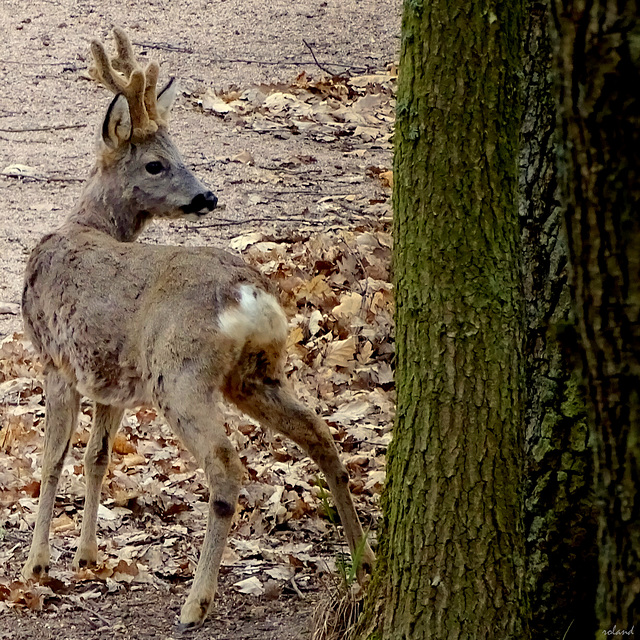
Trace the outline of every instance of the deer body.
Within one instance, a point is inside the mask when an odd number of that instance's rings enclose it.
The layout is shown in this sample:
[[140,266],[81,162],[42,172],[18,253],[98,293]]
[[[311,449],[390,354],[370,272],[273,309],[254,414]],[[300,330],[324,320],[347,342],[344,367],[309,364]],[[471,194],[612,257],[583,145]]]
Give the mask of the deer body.
[[348,488],[348,477],[325,422],[295,399],[283,374],[287,322],[272,284],[262,275],[236,256],[214,248],[190,248],[146,245],[133,242],[151,218],[199,217],[213,210],[218,200],[187,170],[165,129],[174,94],[170,85],[156,96],[157,66],[138,67],[125,34],[115,29],[119,57],[110,62],[100,44],[91,44],[99,80],[120,94],[112,101],[104,121],[97,164],[84,188],[78,205],[60,228],[44,237],[32,252],[26,269],[23,302],[25,329],[45,365],[46,420],[40,500],[33,539],[23,576],[36,579],[49,571],[49,529],[60,472],[75,429],[81,394],[94,400],[93,425],[85,456],[86,495],[81,534],[73,565],[88,566],[97,560],[96,525],[101,486],[109,464],[111,446],[125,409],[145,404],[155,405],[204,470],[210,490],[207,530],[193,585],[179,618],[182,628],[202,624],[215,594],[218,570],[241,485],[243,468],[215,409],[222,396],[267,427],[280,431],[302,447],[320,466],[332,492],[352,553],[361,547],[365,566],[371,566],[374,557],[365,540]]
[[[164,365],[156,355],[156,345],[181,338],[181,350],[176,356],[184,359],[184,349],[196,349],[202,358],[208,357],[214,363],[223,353],[207,353],[209,347],[215,352],[223,342],[226,350],[235,337],[221,331],[218,320],[223,311],[239,305],[242,293],[239,285],[250,284],[258,291],[274,293],[269,281],[236,256],[214,248],[184,248],[119,242],[105,233],[73,224],[46,236],[34,250],[27,265],[23,302],[25,327],[43,362],[63,372],[82,394],[100,402],[130,408],[155,402],[153,390]],[[285,329],[279,327],[280,342]]]

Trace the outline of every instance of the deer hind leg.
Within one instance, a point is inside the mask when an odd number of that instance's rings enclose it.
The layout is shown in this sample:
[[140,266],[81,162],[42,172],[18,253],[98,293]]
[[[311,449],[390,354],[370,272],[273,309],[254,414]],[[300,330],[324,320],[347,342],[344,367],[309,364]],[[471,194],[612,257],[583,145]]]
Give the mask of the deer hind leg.
[[41,478],[40,498],[32,542],[27,560],[22,570],[23,577],[27,579],[40,577],[48,573],[50,553],[49,544],[49,533],[58,483],[72,436],[76,429],[80,398],[73,385],[66,381],[58,371],[52,368],[45,373],[46,411],[45,431]]
[[97,541],[96,537],[97,519],[102,484],[108,468],[113,440],[122,420],[123,409],[116,407],[95,403],[93,421],[90,438],[87,444],[84,460],[84,469],[86,490],[81,532],[79,543],[72,565],[74,569],[95,564],[97,559]]
[[300,446],[316,463],[324,474],[330,489],[341,520],[352,556],[357,557],[358,553],[363,560],[357,572],[360,580],[372,569],[375,557],[369,545],[364,538],[364,534],[348,487],[349,479],[348,473],[341,461],[327,424],[312,411],[297,400],[289,390],[284,387],[279,380],[267,379],[242,385],[241,391],[233,394],[230,398],[240,409],[266,426],[283,434]]
[[202,549],[191,589],[187,599],[181,610],[179,627],[183,629],[199,626],[204,620],[215,595],[220,564],[236,507],[244,470],[236,450],[227,437],[217,410],[217,399],[213,393],[202,391],[198,380],[188,381],[183,379],[171,386],[174,390],[171,394],[157,399],[157,403],[171,427],[205,472],[210,492],[207,526]]

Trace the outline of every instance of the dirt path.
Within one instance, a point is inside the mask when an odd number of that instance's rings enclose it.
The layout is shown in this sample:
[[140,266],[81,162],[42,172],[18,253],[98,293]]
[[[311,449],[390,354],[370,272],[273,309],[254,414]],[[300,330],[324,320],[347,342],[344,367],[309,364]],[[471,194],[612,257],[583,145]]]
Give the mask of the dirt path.
[[[172,244],[225,245],[237,235],[267,228],[283,236],[295,230],[356,225],[389,214],[389,191],[377,177],[391,165],[389,112],[393,109],[383,77],[396,56],[400,0],[304,0],[296,3],[288,0],[177,0],[171,3],[136,0],[127,3],[102,0],[1,0],[0,90],[0,175],[0,194],[0,339],[22,329],[18,313],[24,261],[39,236],[60,223],[74,202],[93,161],[93,139],[109,97],[86,78],[88,40],[94,36],[105,40],[113,23],[125,27],[140,50],[161,62],[161,77],[177,76],[183,92],[175,110],[172,132],[185,157],[226,206],[214,221],[194,227],[178,222],[148,229],[141,241]],[[18,607],[0,611],[0,639],[173,638],[175,618],[189,584],[187,578],[171,583],[126,586],[92,582],[75,586],[74,597],[86,595],[85,606],[48,598],[43,612]],[[239,577],[223,569],[218,605],[203,628],[190,637],[291,640],[310,637],[310,615],[321,591],[316,571],[305,569],[295,583],[259,597],[238,594],[232,586]],[[10,561],[1,568],[5,575],[17,574],[30,533],[3,528],[3,506],[0,500],[0,549]],[[246,102],[225,114],[201,108],[213,88],[228,101],[262,83],[272,104],[265,110],[260,105],[265,96],[243,98]],[[311,50],[321,64],[336,73],[345,71],[374,80],[336,88],[312,84],[324,74],[313,61]],[[326,120],[325,105],[348,116]],[[292,84],[299,73],[307,73],[293,91]]]
[[[82,179],[91,167],[94,134],[109,101],[106,93],[85,78],[88,43],[92,37],[106,38],[114,22],[128,29],[134,42],[149,45],[144,51],[161,62],[161,79],[176,75],[184,92],[175,111],[172,131],[186,159],[226,204],[225,217],[232,220],[269,217],[321,219],[325,212],[318,209],[316,201],[336,193],[352,193],[376,197],[381,191],[364,176],[366,165],[389,165],[389,150],[370,148],[366,158],[348,154],[349,146],[340,141],[319,143],[307,137],[262,133],[220,116],[204,114],[194,101],[208,89],[248,88],[257,83],[289,82],[302,70],[315,77],[321,74],[304,42],[309,43],[318,59],[336,72],[345,71],[345,63],[358,73],[381,71],[396,57],[399,0],[360,2],[353,0],[302,1],[190,0],[168,3],[142,1],[120,2],[93,0],[1,0],[0,15],[3,36],[0,45],[0,172],[12,165],[26,166],[36,176],[31,181],[0,176],[0,303],[19,304],[24,260],[35,241],[48,229],[58,225],[76,199]],[[177,224],[151,228],[143,240],[154,242],[216,244],[252,227],[239,225],[196,230]],[[313,166],[290,172],[287,182],[277,182],[272,169],[293,156],[314,158]],[[0,314],[0,337],[20,328],[19,317]],[[253,167],[228,161],[246,150],[256,159]],[[56,181],[41,180],[43,176],[54,177]],[[51,130],[62,125],[76,128]]]
[[319,593],[317,588],[307,592],[302,600],[296,593],[286,593],[271,601],[234,594],[230,589],[230,582],[223,577],[220,586],[221,595],[203,627],[182,636],[175,628],[175,622],[188,591],[185,585],[179,585],[168,590],[125,590],[117,594],[107,594],[107,587],[101,588],[97,600],[95,586],[88,590],[92,595],[83,606],[61,607],[51,604],[43,611],[33,612],[23,610],[0,615],[0,637],[4,640],[95,640],[107,638],[111,640],[173,640],[181,637],[197,640],[302,640],[310,638],[311,614]]

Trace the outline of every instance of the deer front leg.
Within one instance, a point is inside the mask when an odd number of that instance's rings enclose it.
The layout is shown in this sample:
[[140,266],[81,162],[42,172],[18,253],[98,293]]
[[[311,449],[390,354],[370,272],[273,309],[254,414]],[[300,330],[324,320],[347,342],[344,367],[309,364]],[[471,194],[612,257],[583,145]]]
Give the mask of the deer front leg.
[[97,519],[102,484],[108,468],[113,440],[121,423],[123,412],[121,408],[95,403],[92,429],[85,453],[84,462],[84,471],[86,488],[85,503],[82,520],[81,534],[76,553],[72,565],[75,569],[93,565],[97,562],[97,541],[96,537]]
[[204,469],[210,492],[207,526],[204,541],[192,586],[186,601],[181,610],[179,628],[183,630],[196,627],[202,624],[214,598],[216,591],[219,568],[236,507],[244,470],[236,450],[229,441],[220,422],[213,418],[211,405],[201,406],[202,399],[185,394],[168,405],[159,402],[167,420],[186,447],[194,456],[198,464]]
[[349,481],[348,473],[341,461],[336,446],[326,423],[313,412],[302,404],[280,382],[255,384],[250,395],[232,398],[242,410],[262,423],[288,437],[301,447],[316,463],[324,474],[330,489],[343,526],[349,547],[353,558],[361,557],[361,563],[357,569],[358,579],[362,582],[366,573],[371,573],[376,558],[366,540],[348,487]]
[[65,380],[57,370],[50,368],[45,375],[46,412],[45,431],[39,504],[32,542],[27,560],[22,570],[22,574],[25,579],[39,578],[48,573],[50,553],[49,544],[49,533],[58,483],[72,436],[76,428],[80,397],[74,387]]

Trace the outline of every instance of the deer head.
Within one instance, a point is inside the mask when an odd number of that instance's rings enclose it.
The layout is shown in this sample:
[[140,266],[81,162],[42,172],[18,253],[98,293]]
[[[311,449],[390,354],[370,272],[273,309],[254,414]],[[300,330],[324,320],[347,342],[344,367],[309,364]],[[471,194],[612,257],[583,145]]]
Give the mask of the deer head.
[[116,95],[107,109],[100,136],[96,182],[110,193],[108,197],[120,200],[109,209],[119,209],[128,215],[118,223],[126,225],[128,220],[138,228],[124,236],[136,236],[145,221],[153,217],[186,217],[194,219],[213,211],[218,199],[192,173],[185,165],[167,130],[169,115],[177,93],[177,87],[172,78],[158,94],[156,89],[160,66],[153,60],[144,67],[136,60],[130,41],[122,29],[114,28],[113,32],[117,50],[116,56],[110,59],[101,43],[94,40],[91,44],[93,63],[89,70],[92,77]]

